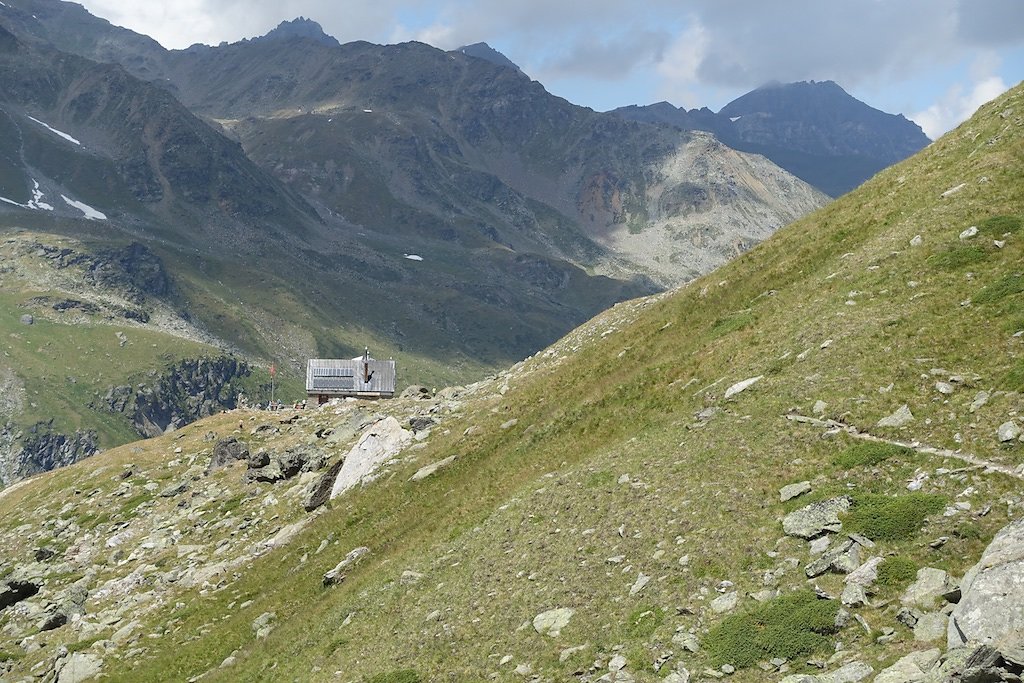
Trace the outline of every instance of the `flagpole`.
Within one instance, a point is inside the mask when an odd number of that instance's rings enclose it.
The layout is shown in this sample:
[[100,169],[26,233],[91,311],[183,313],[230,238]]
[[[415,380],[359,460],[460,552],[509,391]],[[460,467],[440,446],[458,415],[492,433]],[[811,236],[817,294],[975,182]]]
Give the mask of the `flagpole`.
[[275,388],[275,383],[276,369],[273,363],[270,368],[271,382],[272,387],[271,396],[271,406],[275,405],[274,404]]

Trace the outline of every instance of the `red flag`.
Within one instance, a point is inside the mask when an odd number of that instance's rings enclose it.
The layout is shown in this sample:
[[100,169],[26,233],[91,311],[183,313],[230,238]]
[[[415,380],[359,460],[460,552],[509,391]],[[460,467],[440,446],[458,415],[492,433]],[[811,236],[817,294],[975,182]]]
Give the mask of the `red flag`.
[[270,367],[269,372],[271,376],[275,376],[276,374],[276,367],[273,363]]

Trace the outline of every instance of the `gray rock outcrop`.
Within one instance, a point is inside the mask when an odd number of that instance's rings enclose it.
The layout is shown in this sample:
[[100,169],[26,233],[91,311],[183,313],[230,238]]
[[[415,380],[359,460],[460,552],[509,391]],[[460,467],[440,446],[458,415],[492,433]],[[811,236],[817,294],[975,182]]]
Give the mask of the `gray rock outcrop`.
[[826,532],[837,532],[842,528],[838,515],[849,511],[853,500],[848,496],[842,496],[824,501],[814,503],[792,512],[785,516],[783,520],[783,529],[785,534],[807,539],[815,538]]
[[998,532],[984,552],[978,563],[968,571],[961,583],[961,598],[951,614],[947,636],[948,647],[952,648],[968,643],[983,643],[997,640],[1024,628],[1024,517],[1011,523]]

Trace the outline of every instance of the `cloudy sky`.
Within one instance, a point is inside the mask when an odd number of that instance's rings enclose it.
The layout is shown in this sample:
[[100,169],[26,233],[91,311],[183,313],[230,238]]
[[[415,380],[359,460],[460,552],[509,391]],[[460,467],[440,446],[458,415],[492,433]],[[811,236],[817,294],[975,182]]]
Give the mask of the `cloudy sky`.
[[419,40],[447,50],[483,40],[502,52],[553,93],[597,110],[666,100],[687,108],[707,106],[715,110],[746,91],[770,81],[833,80],[867,104],[914,119],[933,138],[959,123],[980,105],[1024,78],[1024,0],[644,0],[643,4],[616,0],[241,0],[184,0],[149,2],[134,0],[80,0],[93,14],[152,37],[168,48],[182,48],[194,43],[215,44],[263,34],[281,22],[301,15],[314,19],[340,41],[361,40],[383,43]]

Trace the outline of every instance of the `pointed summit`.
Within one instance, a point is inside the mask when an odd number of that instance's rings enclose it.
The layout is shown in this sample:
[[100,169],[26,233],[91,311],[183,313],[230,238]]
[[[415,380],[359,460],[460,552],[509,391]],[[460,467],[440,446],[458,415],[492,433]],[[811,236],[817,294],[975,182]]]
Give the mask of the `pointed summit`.
[[497,65],[508,67],[521,72],[521,68],[500,52],[491,47],[485,41],[459,47],[455,52],[460,52],[469,56],[485,60]]
[[325,33],[319,23],[311,19],[300,16],[294,20],[281,22],[278,26],[263,36],[255,39],[256,41],[285,40],[297,38],[306,38],[334,47],[340,46],[339,42],[333,37]]

